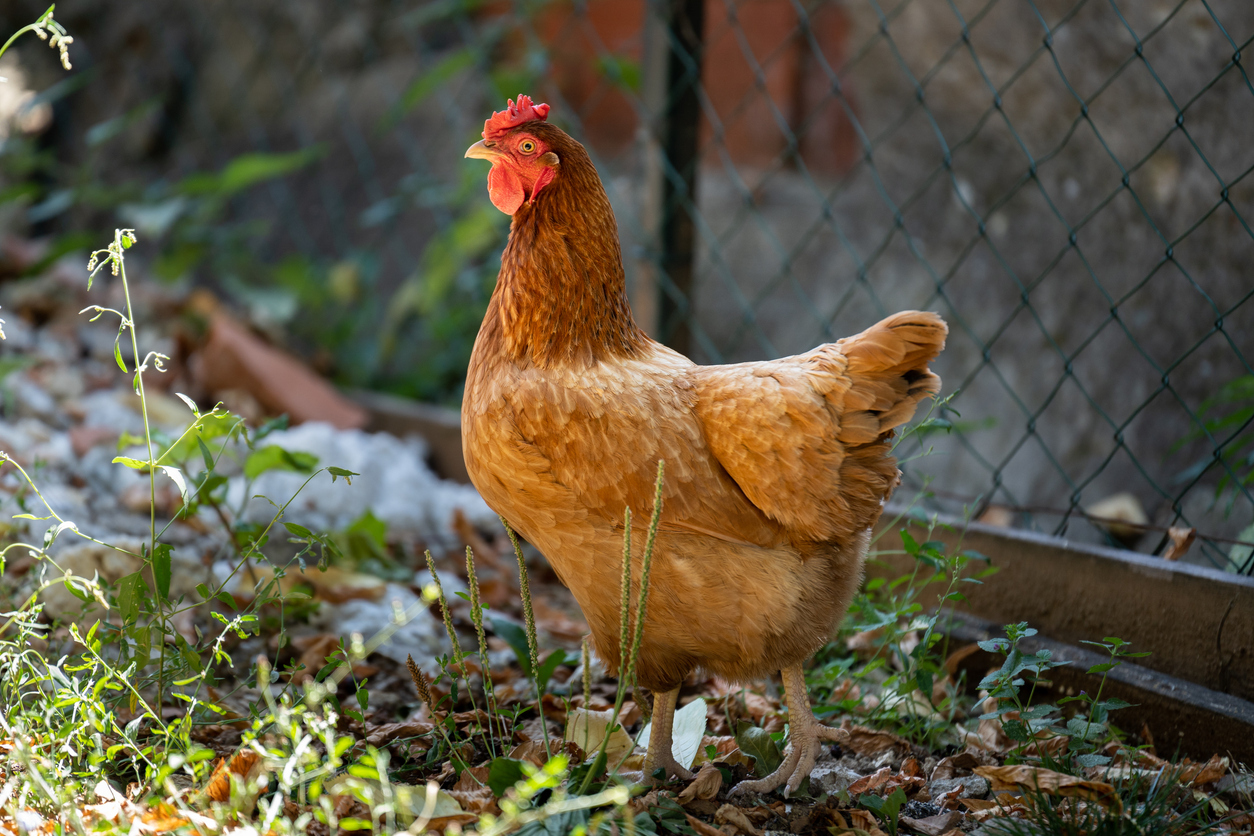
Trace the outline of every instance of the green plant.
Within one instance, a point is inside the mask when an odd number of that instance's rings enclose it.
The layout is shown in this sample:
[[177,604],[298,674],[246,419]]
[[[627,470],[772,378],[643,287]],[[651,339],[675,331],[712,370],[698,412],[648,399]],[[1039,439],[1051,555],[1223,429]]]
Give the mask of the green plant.
[[897,836],[900,811],[907,801],[907,797],[903,789],[898,787],[891,794],[882,797],[871,794],[864,794],[858,797],[858,805],[869,810],[887,826],[890,836]]
[[41,39],[47,41],[50,48],[58,50],[61,64],[67,71],[72,69],[67,49],[74,39],[68,35],[63,26],[54,19],[55,4],[53,4],[34,22],[17,30],[0,48],[0,58],[19,37],[28,32],[32,32]]
[[642,557],[638,597],[633,616],[631,597],[631,509],[625,509],[623,567],[620,583],[620,625],[619,646],[620,652],[618,684],[609,726],[593,761],[585,774],[578,791],[580,795],[587,792],[593,779],[607,764],[606,750],[612,733],[616,728],[625,696],[634,681],[635,669],[643,636],[644,621],[646,617],[651,565],[656,534],[659,525],[663,501],[664,462],[659,459],[655,484],[654,504]]
[[[1025,623],[1005,625],[1006,637],[981,641],[978,646],[987,651],[1005,655],[1001,668],[988,674],[978,685],[999,702],[996,710],[981,715],[981,719],[999,719],[1006,734],[1016,745],[1010,756],[1018,761],[1024,759],[1029,746],[1038,747],[1056,738],[1066,738],[1066,746],[1057,755],[1045,755],[1050,766],[1073,772],[1074,768],[1102,766],[1110,763],[1112,758],[1100,752],[1100,747],[1114,735],[1109,723],[1110,712],[1131,706],[1118,698],[1101,699],[1110,671],[1122,664],[1125,659],[1149,656],[1149,652],[1130,652],[1126,641],[1116,637],[1108,637],[1101,642],[1083,642],[1107,650],[1109,661],[1091,666],[1087,673],[1101,676],[1096,695],[1082,693],[1060,699],[1058,705],[1034,702],[1036,691],[1048,671],[1067,663],[1054,661],[1048,648],[1027,654],[1020,647],[1023,640],[1037,633]],[[1058,706],[1075,702],[1081,709],[1067,718]],[[1029,690],[1023,695],[1025,684]]]
[[[959,684],[955,683],[939,698],[937,684],[947,682],[944,662],[947,645],[937,624],[943,613],[939,608],[926,609],[923,602],[935,600],[938,606],[965,601],[962,586],[980,582],[995,570],[984,555],[962,548],[961,531],[932,517],[917,515],[910,508],[881,528],[882,532],[897,530],[903,547],[892,551],[876,545],[867,561],[886,566],[885,558],[896,555],[910,557],[910,571],[891,579],[881,576],[870,578],[854,599],[837,641],[820,651],[807,677],[813,687],[831,692],[847,681],[876,696],[868,718],[873,724],[890,726],[917,743],[937,743],[952,731],[954,719],[961,713]],[[837,698],[815,708],[818,712],[863,712],[864,694]],[[934,537],[941,528],[960,535],[952,548]],[[842,645],[857,635],[866,658],[848,652]],[[901,524],[907,517],[923,530],[923,542]]]

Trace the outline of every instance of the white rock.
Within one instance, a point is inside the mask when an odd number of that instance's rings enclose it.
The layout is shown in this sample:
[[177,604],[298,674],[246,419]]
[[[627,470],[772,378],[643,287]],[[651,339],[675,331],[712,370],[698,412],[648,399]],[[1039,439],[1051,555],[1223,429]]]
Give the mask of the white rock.
[[810,774],[811,795],[823,794],[832,795],[847,790],[849,786],[864,776],[838,762],[830,761],[815,765]]
[[[389,583],[380,600],[353,599],[337,605],[324,603],[310,623],[346,639],[355,633],[360,634],[368,647],[380,636],[385,639],[372,650],[403,664],[410,655],[425,672],[433,676],[440,671],[434,657],[449,654],[451,650],[442,623],[433,618],[421,599],[405,586]],[[402,621],[395,620],[398,613],[402,615]]]
[[[289,506],[285,519],[320,531],[343,529],[369,510],[393,531],[415,534],[435,546],[450,548],[461,544],[451,525],[455,510],[461,510],[472,524],[483,527],[499,525],[498,519],[472,487],[439,479],[425,464],[426,444],[418,439],[399,439],[389,434],[337,429],[324,423],[310,423],[267,436],[262,445],[276,444],[288,450],[313,453],[319,460],[319,466],[336,466],[359,473],[348,486],[342,479],[333,483],[329,475],[321,475],[304,488],[297,500]],[[262,494],[280,505],[294,495],[308,477],[287,471],[272,471],[261,475],[250,488],[250,495]],[[264,500],[250,499],[244,516],[258,522],[273,518],[274,507]],[[243,497],[244,478],[231,479],[227,502],[235,508]]]

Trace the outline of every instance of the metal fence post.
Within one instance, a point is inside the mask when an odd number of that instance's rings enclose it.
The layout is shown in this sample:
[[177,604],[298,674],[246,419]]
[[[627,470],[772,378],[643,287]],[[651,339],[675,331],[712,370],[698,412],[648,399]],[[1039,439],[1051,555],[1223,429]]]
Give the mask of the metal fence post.
[[660,267],[665,278],[659,289],[659,329],[662,340],[676,350],[686,354],[692,349],[689,321],[692,300],[695,259],[695,226],[692,214],[695,210],[700,104],[699,100],[705,16],[704,0],[659,0],[656,11],[664,23],[667,35],[665,96],[659,128],[661,152],[659,172],[662,178],[658,235]]

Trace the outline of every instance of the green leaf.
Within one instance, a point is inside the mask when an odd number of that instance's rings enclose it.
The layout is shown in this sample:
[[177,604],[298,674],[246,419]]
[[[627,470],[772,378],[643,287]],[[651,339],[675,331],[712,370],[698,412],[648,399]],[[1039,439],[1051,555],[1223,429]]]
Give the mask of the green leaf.
[[925,668],[921,668],[916,671],[915,682],[918,688],[929,701],[930,701],[934,683],[933,673]]
[[312,536],[312,532],[307,528],[296,523],[284,522],[284,525],[288,532],[298,537],[308,538]]
[[186,505],[188,501],[188,488],[182,472],[176,467],[162,465],[158,468],[167,475],[178,487],[183,505]]
[[778,746],[767,731],[760,727],[750,725],[746,727],[735,736],[738,747],[755,761],[755,772],[760,778],[772,773],[782,763],[782,756]]
[[345,529],[345,533],[351,535],[356,534],[365,535],[381,554],[386,548],[387,524],[375,516],[368,508],[362,515]]
[[360,474],[346,469],[332,466],[328,466],[326,470],[332,477],[333,482],[339,477],[344,478],[347,483],[351,486],[351,478]]
[[514,652],[523,671],[525,676],[532,679],[532,674],[529,645],[525,631],[522,627],[505,618],[490,612],[488,614],[489,620],[496,635],[507,643]]
[[113,458],[112,463],[119,463],[129,468],[137,470],[147,470],[149,466],[148,461],[143,461],[129,457],[121,456]]
[[141,584],[143,584],[142,573],[136,572],[120,578],[118,582],[118,606],[124,623],[131,623],[135,621],[139,614],[142,597]]
[[261,448],[250,455],[245,463],[244,471],[247,479],[254,480],[263,473],[274,470],[283,470],[306,474],[314,473],[319,459],[311,453],[296,451],[289,451],[277,445],[270,445]]
[[168,601],[172,572],[171,565],[172,545],[165,543],[157,543],[152,556],[152,564],[153,574],[159,596],[164,601]]
[[214,469],[214,465],[212,453],[198,434],[195,439],[204,463],[206,473],[211,473]]
[[541,662],[536,675],[536,681],[539,689],[542,694],[544,693],[548,682],[551,678],[556,668],[566,661],[566,653],[563,649],[559,648],[553,651]]
[[123,359],[120,348],[120,334],[118,338],[115,339],[114,350],[114,358],[117,365],[123,373],[128,373],[129,371]]
[[187,405],[195,417],[199,418],[201,414],[195,402],[188,396],[182,393],[176,392],[175,395]]
[[900,534],[905,551],[912,556],[917,556],[919,551],[920,547],[914,537],[905,529],[901,529]]
[[506,757],[499,757],[492,760],[489,767],[488,784],[495,796],[500,797],[509,789],[527,777],[524,771],[524,761]]
[[316,145],[299,151],[288,153],[249,153],[238,156],[225,166],[220,173],[197,173],[186,178],[179,185],[179,189],[186,194],[228,197],[259,183],[298,171],[320,158],[325,152],[325,146]]
[[399,121],[401,115],[408,113],[423,102],[434,92],[444,86],[459,73],[473,66],[476,60],[475,51],[468,47],[456,51],[421,72],[416,79],[402,94],[399,101],[383,127],[390,127]]
[[1032,737],[1027,727],[1024,723],[1017,720],[1003,719],[1002,723],[1003,729],[1008,737],[1012,740],[1021,743],[1027,743],[1031,741]]

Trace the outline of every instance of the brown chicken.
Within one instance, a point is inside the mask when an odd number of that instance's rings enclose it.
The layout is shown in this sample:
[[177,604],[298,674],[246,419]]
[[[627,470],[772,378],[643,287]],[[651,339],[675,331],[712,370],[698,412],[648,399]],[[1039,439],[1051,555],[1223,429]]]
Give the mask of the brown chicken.
[[[657,461],[665,461],[664,503],[653,563],[637,680],[656,695],[645,774],[690,775],[672,758],[671,725],[680,683],[696,668],[738,682],[782,671],[791,727],[789,755],[775,774],[736,786],[737,791],[795,790],[812,768],[821,740],[841,740],[843,732],[819,724],[809,706],[801,665],[837,628],[859,583],[870,532],[900,475],[889,450],[893,429],[909,420],[921,400],[937,394],[941,382],[927,367],[943,348],[947,327],[934,313],[901,312],[859,334],[796,356],[765,362],[703,367],[650,339],[633,321],[626,294],[616,221],[600,179],[584,147],[544,119],[550,108],[522,96],[491,118],[466,156],[492,162],[488,185],[491,200],[513,218],[501,270],[471,357],[462,411],[463,449],[470,478],[487,502],[542,551],[584,611],[599,656],[613,669],[619,657],[619,599],[624,508],[633,510],[633,543],[639,544],[652,508]],[[641,548],[636,548],[633,586],[639,585]]]

